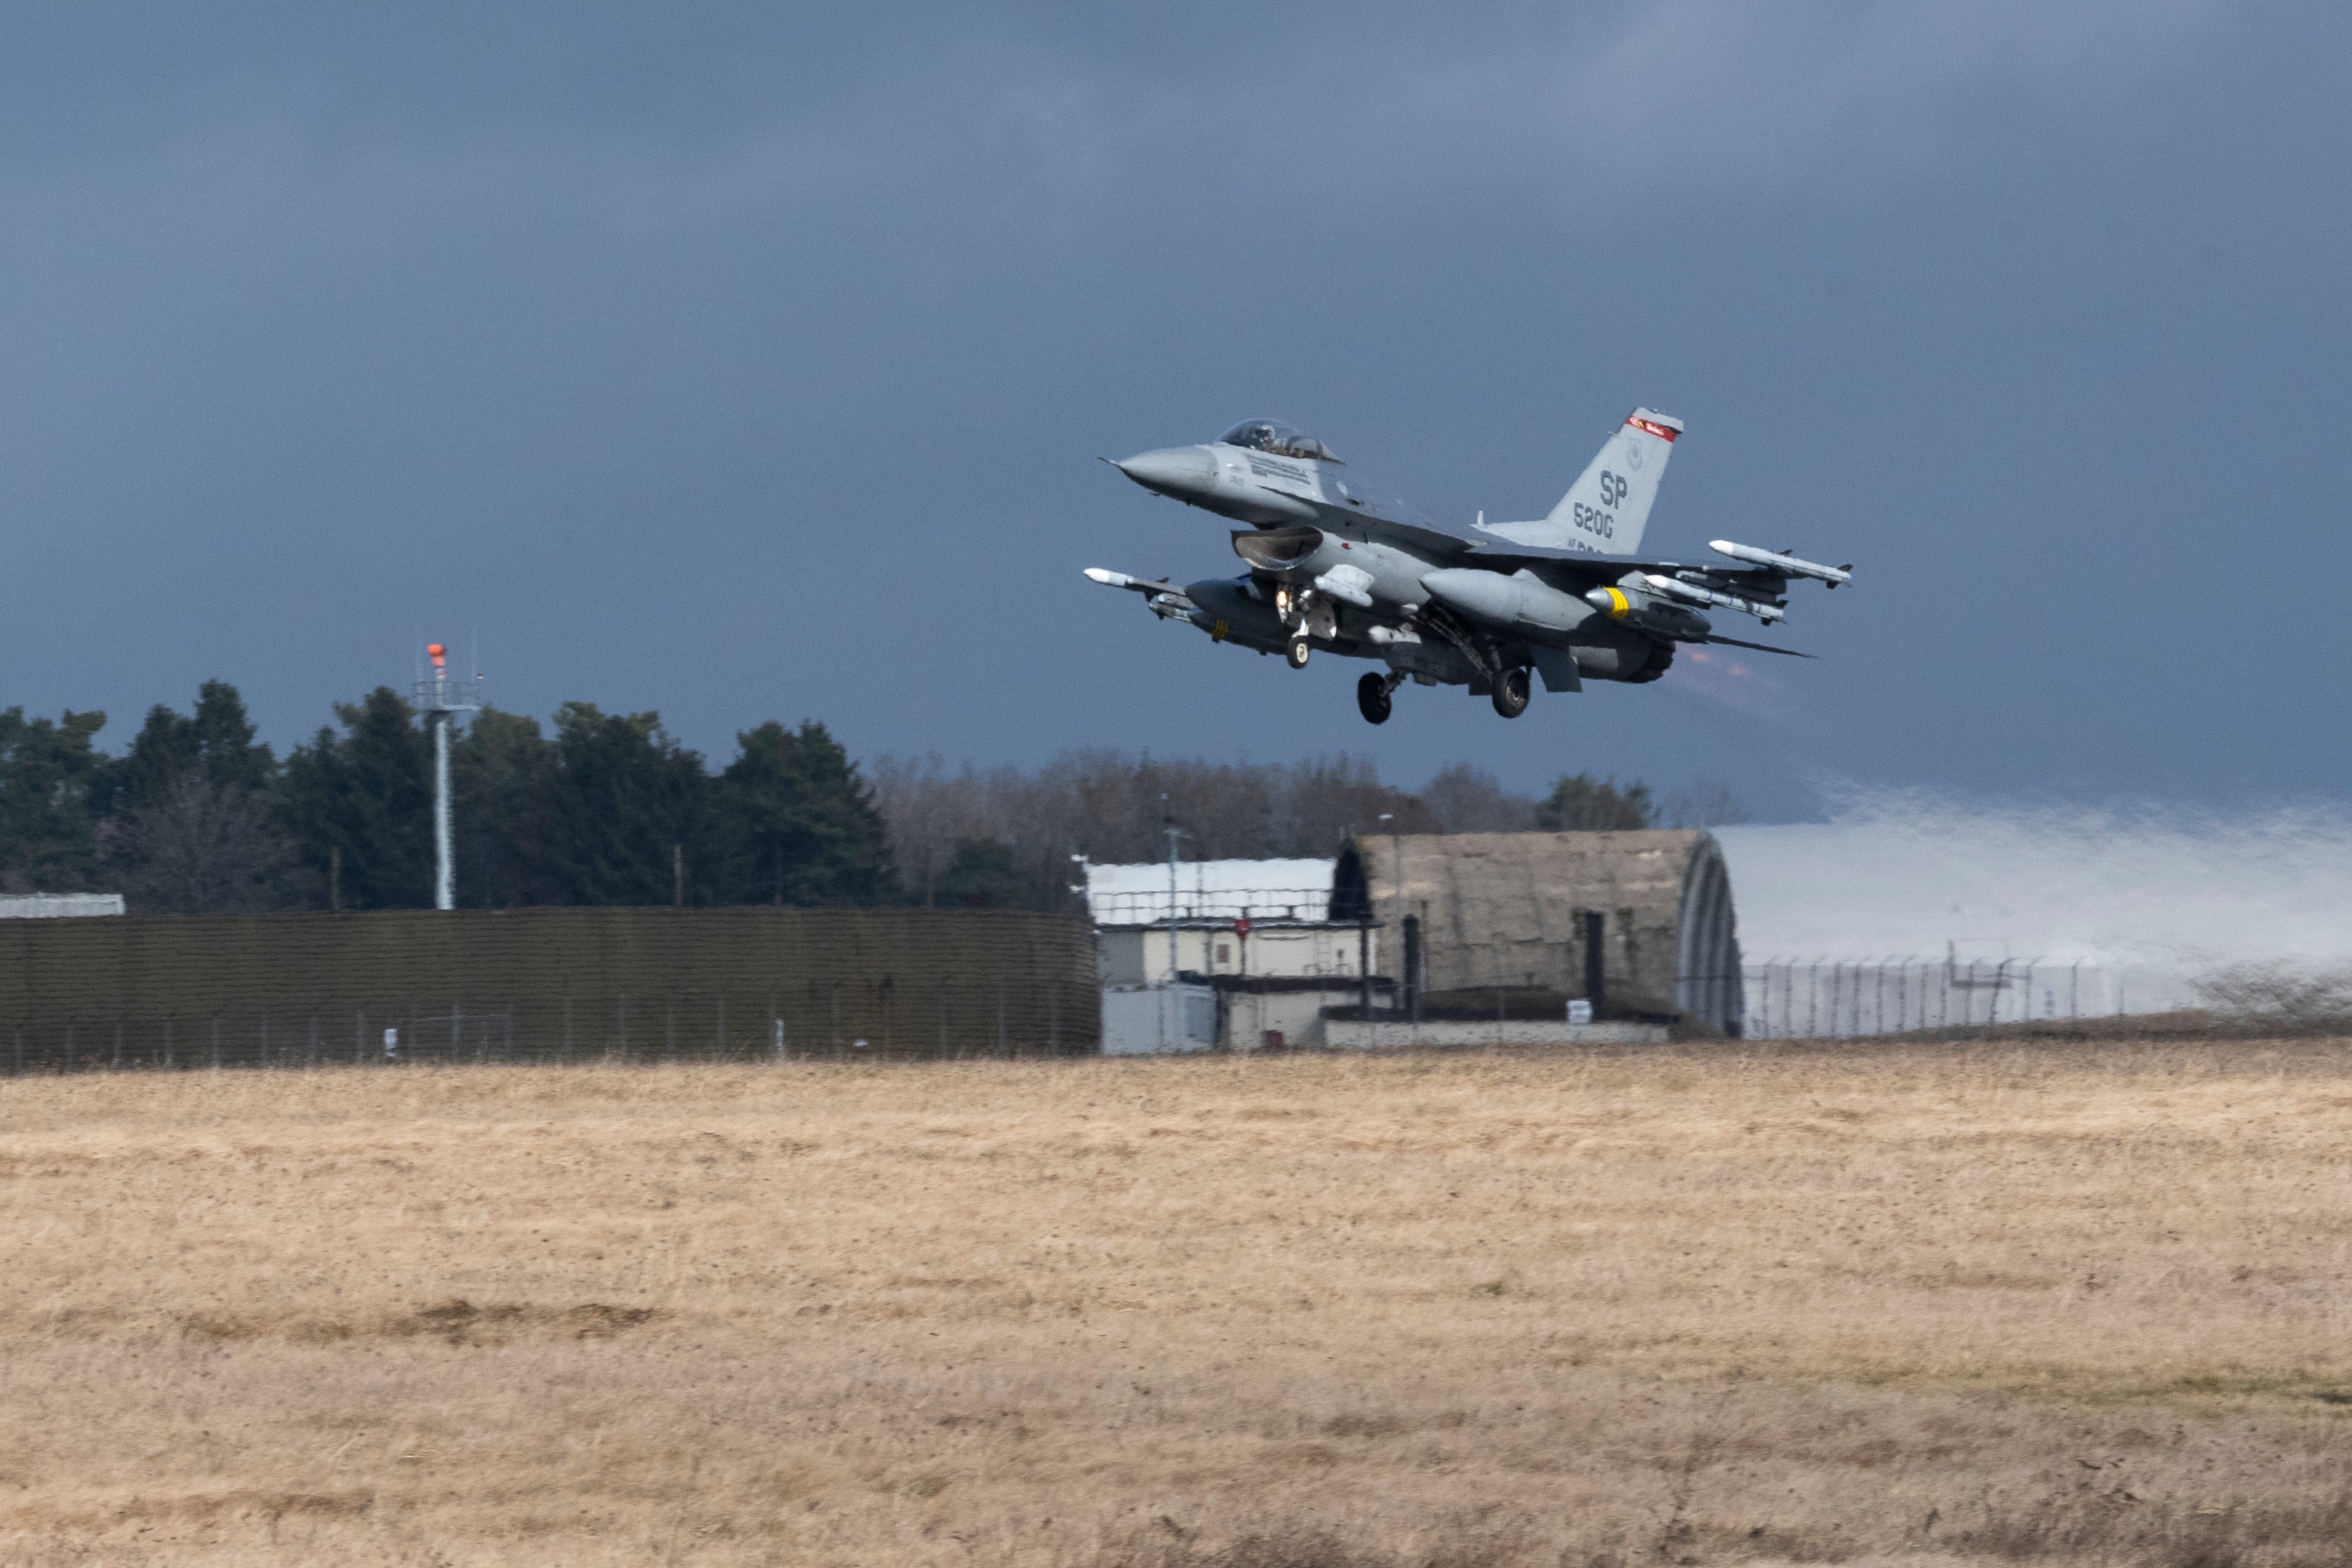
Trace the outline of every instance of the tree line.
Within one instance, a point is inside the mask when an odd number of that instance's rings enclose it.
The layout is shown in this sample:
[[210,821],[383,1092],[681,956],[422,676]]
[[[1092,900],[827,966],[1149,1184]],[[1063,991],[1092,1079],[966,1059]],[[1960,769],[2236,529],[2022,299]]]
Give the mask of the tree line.
[[[1288,763],[1226,763],[1076,750],[1036,768],[949,768],[938,756],[854,762],[820,721],[767,722],[737,733],[735,755],[716,770],[667,732],[656,712],[614,713],[571,701],[547,721],[487,709],[451,731],[451,775],[458,905],[930,905],[1060,910],[1076,908],[1076,855],[1106,863],[1164,858],[1171,822],[1184,859],[1330,856],[1348,834],[1702,826],[1746,819],[1722,785],[1657,800],[1646,784],[1570,774],[1541,797],[1515,795],[1475,765],[1452,765],[1414,793],[1382,783],[1369,758],[1341,755]],[[234,685],[205,681],[189,712],[155,705],[120,757],[98,748],[104,713],[66,711],[58,721],[0,710],[0,888],[9,891],[120,890],[137,912],[200,914],[324,908],[367,910],[429,907],[433,895],[432,739],[425,719],[388,686],[333,709],[335,721],[280,756],[260,741]]]

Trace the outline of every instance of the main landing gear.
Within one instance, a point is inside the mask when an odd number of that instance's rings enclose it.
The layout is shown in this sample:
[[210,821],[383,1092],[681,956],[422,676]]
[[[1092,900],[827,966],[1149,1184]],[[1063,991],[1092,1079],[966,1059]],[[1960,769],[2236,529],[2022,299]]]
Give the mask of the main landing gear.
[[1530,700],[1529,671],[1522,666],[1503,670],[1494,682],[1492,700],[1496,712],[1507,719],[1516,718],[1525,711]]
[[1360,679],[1357,694],[1360,710],[1366,721],[1375,725],[1383,723],[1391,716],[1391,694],[1403,677],[1400,672],[1384,675],[1368,672]]

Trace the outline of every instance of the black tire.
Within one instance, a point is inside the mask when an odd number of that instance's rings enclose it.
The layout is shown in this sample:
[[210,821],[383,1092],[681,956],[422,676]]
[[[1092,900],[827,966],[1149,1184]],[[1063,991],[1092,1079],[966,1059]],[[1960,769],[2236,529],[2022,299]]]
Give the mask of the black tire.
[[1311,651],[1307,637],[1302,635],[1289,639],[1286,648],[1286,659],[1293,669],[1304,669],[1307,665]]
[[1376,673],[1367,673],[1360,679],[1357,694],[1360,710],[1366,721],[1375,726],[1383,723],[1391,717],[1392,704],[1391,689],[1384,677]]
[[1528,670],[1523,668],[1515,668],[1503,672],[1496,682],[1492,696],[1493,706],[1498,714],[1507,719],[1517,718],[1525,711],[1530,700],[1530,689]]

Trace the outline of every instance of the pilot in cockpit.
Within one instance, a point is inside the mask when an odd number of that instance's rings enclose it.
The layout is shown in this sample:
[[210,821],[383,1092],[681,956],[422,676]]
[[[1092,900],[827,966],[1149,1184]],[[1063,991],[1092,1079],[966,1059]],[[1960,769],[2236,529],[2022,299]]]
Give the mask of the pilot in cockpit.
[[1220,438],[1223,444],[1263,451],[1277,456],[1335,463],[1341,461],[1325,444],[1289,426],[1274,421],[1255,420],[1238,425]]

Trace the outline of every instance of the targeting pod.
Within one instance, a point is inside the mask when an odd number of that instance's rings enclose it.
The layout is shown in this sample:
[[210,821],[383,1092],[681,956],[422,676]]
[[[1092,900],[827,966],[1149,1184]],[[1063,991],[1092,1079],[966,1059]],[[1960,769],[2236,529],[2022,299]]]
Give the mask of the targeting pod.
[[1778,553],[1726,541],[1710,541],[1709,549],[1727,557],[1789,575],[1822,580],[1832,587],[1851,582],[1851,563],[1843,567],[1831,567],[1781,553]]

